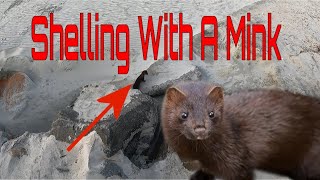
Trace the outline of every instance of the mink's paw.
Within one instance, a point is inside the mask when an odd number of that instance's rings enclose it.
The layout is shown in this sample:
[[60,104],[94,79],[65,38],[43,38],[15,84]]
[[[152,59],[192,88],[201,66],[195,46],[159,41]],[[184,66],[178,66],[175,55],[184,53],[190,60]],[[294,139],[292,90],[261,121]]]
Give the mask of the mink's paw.
[[214,180],[215,178],[214,176],[205,172],[201,170],[196,171],[194,174],[191,175],[190,180]]

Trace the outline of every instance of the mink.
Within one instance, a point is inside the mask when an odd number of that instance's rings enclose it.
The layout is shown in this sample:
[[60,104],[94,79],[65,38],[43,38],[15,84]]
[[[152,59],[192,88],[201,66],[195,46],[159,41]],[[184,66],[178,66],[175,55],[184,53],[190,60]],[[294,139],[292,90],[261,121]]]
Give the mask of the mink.
[[258,169],[296,179],[320,179],[320,99],[277,89],[266,89],[244,90],[228,95],[224,95],[223,88],[206,82],[181,82],[167,89],[162,108],[161,121],[165,141],[173,151],[177,153],[182,160],[195,161],[200,164],[199,169],[189,178],[194,179],[213,179],[217,177],[229,180],[247,180],[254,179],[254,170]]
[[145,75],[149,75],[148,74],[147,70],[144,70],[135,81],[135,83],[133,85],[133,89],[139,89],[141,83],[144,82],[145,82]]

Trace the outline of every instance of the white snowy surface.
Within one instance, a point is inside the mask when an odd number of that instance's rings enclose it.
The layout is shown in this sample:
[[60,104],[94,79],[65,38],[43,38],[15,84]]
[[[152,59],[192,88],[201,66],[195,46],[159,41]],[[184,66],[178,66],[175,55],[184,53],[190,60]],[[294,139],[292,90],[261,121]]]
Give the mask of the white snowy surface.
[[[79,113],[78,119],[83,120],[83,122],[91,122],[109,105],[107,104],[98,102],[97,99],[98,99],[110,93],[111,93],[118,89],[113,85],[108,84],[108,82],[102,81],[102,82],[90,84],[88,87],[84,87],[81,92],[80,95],[75,102],[73,108],[75,111]],[[133,96],[139,93],[139,90],[135,90],[131,89],[128,94],[124,103],[124,107],[131,101],[132,97]],[[109,116],[109,115],[113,114],[113,109],[109,111],[108,111],[105,117]]]
[[[100,165],[104,158],[104,154],[102,151],[102,143],[99,137],[93,131],[81,141],[70,153],[66,152],[67,143],[56,141],[54,136],[47,136],[43,134],[32,134],[26,133],[17,139],[9,141],[1,147],[0,158],[0,178],[5,179],[12,178],[25,179],[59,178],[59,179],[66,178],[72,178],[77,179],[82,178],[86,178],[91,174],[96,176],[95,169],[99,169]],[[13,152],[13,148],[20,149],[24,149],[22,156],[17,156]],[[93,162],[91,157],[94,155]]]
[[[183,21],[192,25],[194,34],[199,32],[202,15],[216,15],[222,22],[227,16],[244,7],[254,3],[250,0],[204,1],[168,1],[159,0],[149,1],[136,0],[134,1],[86,1],[80,0],[60,1],[36,0],[32,1],[22,0],[0,0],[0,69],[6,64],[12,70],[25,71],[26,69],[31,72],[34,81],[37,85],[30,94],[31,97],[25,110],[14,120],[8,119],[11,123],[9,128],[17,134],[21,134],[26,130],[33,132],[42,132],[48,130],[58,111],[70,104],[73,100],[72,96],[75,94],[75,90],[83,86],[94,82],[105,81],[107,82],[120,80],[125,78],[132,83],[142,70],[144,70],[156,61],[149,57],[147,61],[142,60],[142,55],[140,37],[138,23],[138,16],[143,16],[144,26],[148,16],[153,16],[156,23],[158,16],[163,15],[164,12],[170,12],[175,13],[174,19],[177,23],[179,11],[184,13]],[[14,56],[27,57],[31,57],[31,47],[36,47],[39,45],[32,42],[31,35],[31,21],[34,15],[49,15],[50,12],[54,12],[54,21],[65,26],[68,24],[75,24],[79,25],[79,13],[99,13],[100,17],[100,23],[116,25],[123,23],[129,24],[130,32],[130,54],[131,54],[129,75],[117,75],[117,66],[124,62],[112,61],[108,60],[102,61],[78,61],[74,62],[64,61],[35,61],[30,64],[18,66],[16,62],[3,62],[8,58]],[[159,58],[163,57],[163,41],[161,41],[159,52]],[[174,48],[178,48],[178,36],[174,36]],[[47,29],[39,27],[36,32],[43,32],[49,33]],[[54,47],[59,47],[59,38],[54,38],[56,43]],[[55,48],[55,54],[59,54],[59,49]],[[149,55],[153,51],[149,48]]]
[[[108,161],[114,163],[122,168],[124,175],[130,178],[146,179],[150,178],[157,179],[182,179],[190,176],[192,172],[185,169],[176,154],[170,154],[163,160],[156,163],[147,169],[140,169],[133,165],[128,158],[123,155],[122,151],[120,151],[115,155],[109,158],[106,157],[103,151],[103,145],[102,141],[95,131],[89,134],[76,145],[72,151],[68,152],[66,150],[68,144],[63,142],[57,141],[54,136],[48,136],[42,133],[34,134],[26,133],[18,138],[7,142],[1,147],[0,156],[0,178],[3,179],[49,179],[90,179],[97,178],[101,179],[105,178],[102,173],[105,161]],[[278,178],[275,176],[267,176],[258,172],[257,178]]]
[[[104,162],[107,160],[116,164],[122,168],[123,172],[127,177],[134,178],[148,178],[152,177],[159,178],[182,178],[190,174],[182,165],[180,161],[176,155],[169,155],[167,159],[156,164],[147,170],[141,170],[132,164],[128,158],[120,151],[115,155],[109,158],[107,158],[103,152],[103,144],[100,138],[95,132],[91,132],[70,152],[66,151],[68,144],[63,142],[57,141],[54,136],[47,136],[44,134],[32,134],[26,133],[17,139],[9,141],[2,146],[0,153],[0,179],[7,179],[11,178],[18,179],[41,179],[45,178],[56,179],[82,179],[87,178],[91,179],[96,178],[102,179],[105,178],[102,174]],[[13,151],[17,149],[20,150],[19,153]]]

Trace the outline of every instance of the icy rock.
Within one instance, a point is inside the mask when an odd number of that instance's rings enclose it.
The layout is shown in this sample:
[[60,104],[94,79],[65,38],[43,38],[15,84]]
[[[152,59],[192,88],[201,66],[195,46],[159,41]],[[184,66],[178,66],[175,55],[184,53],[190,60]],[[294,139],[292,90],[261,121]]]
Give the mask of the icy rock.
[[[93,128],[100,136],[106,147],[105,151],[107,156],[111,156],[121,149],[123,149],[126,155],[138,166],[145,167],[151,155],[157,151],[157,147],[152,144],[158,143],[159,132],[160,130],[159,112],[160,108],[158,103],[154,99],[147,95],[143,94],[138,90],[130,90],[129,94],[126,100],[119,119],[116,121],[113,115],[113,110],[110,110],[108,114]],[[76,101],[69,107],[59,113],[59,117],[52,125],[51,134],[55,135],[58,140],[69,142],[73,141],[93,120],[96,116],[97,117],[108,104],[97,103],[97,99],[116,90],[116,86],[104,82],[93,84],[84,87]]]
[[[142,169],[133,164],[121,150],[111,157],[107,157],[103,151],[105,147],[99,135],[95,132],[91,132],[81,140],[77,146],[69,152],[66,151],[67,143],[56,140],[54,136],[43,133],[34,134],[26,133],[19,137],[8,141],[1,147],[0,154],[0,178],[3,179],[96,179],[102,179],[107,178],[114,179],[127,178],[136,179],[187,179],[193,173],[183,166],[183,163],[175,153],[168,153],[165,159],[156,162],[146,169]],[[269,178],[271,177],[260,173],[257,177]]]
[[32,71],[33,61],[31,57],[25,56],[11,56],[13,57],[9,57],[3,60],[3,64],[4,65],[0,66],[2,71],[14,71],[23,72],[29,75]]
[[105,177],[112,177],[110,178],[117,176],[117,179],[124,178],[128,178],[124,173],[122,168],[114,162],[113,162],[109,160],[107,160],[106,162],[105,160],[103,171],[102,169],[101,174]]
[[70,152],[66,152],[67,143],[57,141],[54,136],[49,136],[45,133],[33,134],[26,133],[16,139],[10,140],[1,146],[0,157],[0,179],[6,179],[10,178],[17,179],[44,179],[48,178],[53,179],[61,179],[70,178],[74,179],[97,178],[105,178],[101,173],[103,170],[106,157],[103,151],[104,146],[98,135],[94,131],[87,136],[83,138],[81,142]]
[[[30,55],[26,55],[20,51],[25,51],[29,48],[23,49],[25,48],[16,48],[19,49],[15,51],[18,51],[12,55],[14,56],[9,55],[1,60],[1,57],[0,58],[0,67],[1,71],[8,72],[8,71],[19,72],[25,73],[27,76],[35,82],[38,82],[41,78],[45,72],[44,71],[44,70],[49,68],[51,69],[54,64],[51,63],[48,68],[45,68],[45,65],[50,63],[50,61],[46,62],[46,61],[41,62],[41,63],[33,61],[33,59]],[[0,57],[1,56],[1,52],[0,51]],[[17,54],[21,52],[22,54]],[[47,72],[49,71],[48,69]]]
[[3,95],[3,92],[6,86],[7,82],[7,80],[0,80],[0,97],[4,96]]
[[147,82],[142,82],[140,86],[140,90],[144,93],[153,96],[159,95],[163,95],[168,87],[172,85],[177,82],[185,80],[200,80],[201,78],[201,73],[198,67],[195,66],[190,63],[189,64],[187,60],[181,61],[172,61],[170,60],[166,61],[162,60],[158,60],[157,62],[153,64],[147,69],[148,75],[145,76],[145,81]]
[[6,133],[2,131],[0,131],[0,147],[6,142],[8,141],[8,137]]
[[[176,154],[168,153],[164,160],[156,162],[146,169],[142,169],[133,162],[125,152],[119,151],[111,157],[107,157],[104,151],[106,147],[99,136],[96,132],[93,132],[83,138],[71,152],[66,152],[66,149],[69,144],[64,142],[57,141],[54,136],[50,136],[42,133],[38,134],[32,134],[26,133],[14,140],[10,140],[3,145],[0,152],[0,178],[28,178],[32,179],[53,178],[61,179],[70,178],[74,179],[95,178],[118,178],[135,178],[144,179],[148,178],[163,179],[185,179],[189,177],[192,172],[186,169]],[[72,134],[74,123],[81,123],[78,118],[78,113],[69,106],[69,110],[61,112],[60,117],[64,118],[60,123],[66,123],[65,125],[70,127],[65,128],[63,124],[60,127],[56,126],[56,130],[60,128],[60,135],[68,134],[70,132],[62,132],[68,128]],[[265,175],[261,175],[257,177],[270,177]],[[31,162],[33,168],[24,168],[30,166]],[[67,135],[65,139],[69,139]],[[129,142],[135,142],[133,140]],[[131,103],[130,101],[127,106]],[[124,133],[123,129],[121,132]]]
[[5,110],[13,117],[17,115],[26,107],[28,99],[28,93],[34,85],[33,81],[25,74],[21,72],[13,72],[10,71],[6,72],[1,72],[1,81],[0,86],[2,86],[2,93],[4,105]]
[[175,153],[169,153],[166,157],[166,158],[160,161],[156,162],[150,167],[146,169],[141,169],[137,167],[133,164],[130,161],[122,152],[123,151],[119,151],[118,153],[108,159],[108,161],[114,162],[116,164],[120,167],[122,168],[122,173],[123,171],[124,175],[132,179],[184,179],[188,179],[192,172],[186,169],[183,165],[183,164],[179,158]]
[[3,97],[3,93],[6,87],[8,80],[15,72],[13,71],[0,71],[0,95],[1,99]]
[[142,170],[135,176],[135,178],[142,179],[146,179],[152,177],[158,179],[188,179],[191,175],[193,172],[185,168],[182,161],[180,159],[177,154],[173,153],[169,153],[165,159],[155,163],[153,166],[148,169]]

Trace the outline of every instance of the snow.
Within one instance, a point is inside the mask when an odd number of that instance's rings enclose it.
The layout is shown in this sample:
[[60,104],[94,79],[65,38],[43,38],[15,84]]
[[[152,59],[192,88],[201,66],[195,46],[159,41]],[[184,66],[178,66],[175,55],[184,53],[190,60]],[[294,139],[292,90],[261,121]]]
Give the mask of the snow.
[[[101,179],[107,178],[103,175],[118,172],[113,168],[121,167],[122,175],[134,179],[147,179],[151,178],[158,179],[182,179],[190,176],[192,172],[184,168],[178,156],[173,153],[169,153],[165,159],[156,163],[147,169],[140,169],[133,165],[129,159],[120,151],[115,155],[109,158],[105,156],[103,150],[104,146],[100,137],[94,131],[84,137],[71,152],[66,152],[67,143],[57,141],[54,136],[48,136],[42,133],[34,134],[26,133],[18,138],[7,142],[1,147],[0,154],[0,178],[3,179],[51,179],[64,179],[68,178],[75,179],[92,179],[96,178]],[[278,178],[275,176],[268,176],[258,171],[257,178]],[[111,164],[110,169],[103,169],[106,163]],[[115,173],[112,178],[120,178]],[[18,155],[12,150],[20,151]]]
[[[149,67],[154,62],[151,57],[146,61],[142,61],[140,38],[137,20],[137,16],[143,16],[144,20],[151,15],[157,20],[157,17],[165,12],[171,12],[176,13],[175,20],[179,17],[176,15],[180,12],[184,12],[184,23],[188,23],[193,26],[194,34],[199,33],[201,18],[205,15],[215,15],[221,18],[238,10],[253,3],[251,0],[205,1],[188,1],[181,3],[178,1],[149,1],[145,2],[140,0],[130,1],[84,1],[80,0],[62,1],[57,2],[51,1],[26,1],[10,0],[1,2],[0,13],[0,69],[6,58],[14,56],[31,57],[31,47],[37,47],[39,44],[34,44],[31,38],[31,30],[30,28],[32,17],[36,15],[47,15],[51,12],[54,12],[55,22],[64,25],[72,23],[78,24],[79,20],[79,13],[96,12],[100,14],[100,23],[110,23],[114,25],[125,23],[130,27],[131,56],[130,65],[130,71],[128,75],[117,75],[117,66],[123,62],[104,60],[106,61],[79,61],[75,62],[61,61],[35,61],[30,65],[29,69],[32,73],[28,74],[37,85],[30,93],[30,98],[28,102],[28,106],[14,122],[9,126],[18,128],[10,128],[17,134],[21,134],[27,130],[31,132],[40,132],[47,131],[57,112],[74,101],[74,96],[78,93],[78,89],[88,84],[101,81],[109,82],[124,79],[132,83],[141,71]],[[161,41],[159,52],[159,57],[163,56],[162,42]],[[174,40],[174,47],[177,48],[178,39],[178,35]],[[55,38],[55,48],[59,45],[58,38]],[[37,29],[37,32],[48,32],[43,29]],[[22,70],[16,66],[13,70]],[[58,48],[56,48],[55,54],[58,54]],[[21,127],[21,123],[26,125]]]
[[[44,134],[33,134],[25,133],[25,134],[14,140],[9,141],[2,146],[0,154],[0,178],[18,178],[22,179],[29,178],[67,178],[67,177],[76,179],[85,178],[89,175],[89,168],[94,165],[93,172],[95,168],[99,168],[101,162],[97,161],[92,162],[89,164],[91,150],[92,152],[93,150],[96,157],[95,160],[101,159],[100,161],[103,161],[102,143],[99,137],[94,132],[85,137],[75,148],[70,154],[65,151],[68,144],[56,141],[54,136],[47,136]],[[25,154],[19,157],[15,156],[12,152],[12,149],[17,147],[25,149]]]
[[[36,134],[32,134],[26,133],[18,138],[7,142],[2,147],[0,153],[0,178],[3,179],[13,178],[18,179],[41,179],[46,178],[63,179],[68,178],[77,179],[90,178],[88,179],[96,178],[103,179],[104,164],[107,162],[112,162],[121,167],[125,176],[132,178],[150,178],[151,176],[157,178],[182,178],[190,174],[182,165],[177,155],[173,154],[169,155],[166,160],[161,161],[150,168],[146,170],[141,170],[132,164],[130,160],[120,151],[115,155],[109,158],[106,157],[103,151],[103,145],[102,141],[95,131],[92,132],[79,142],[71,152],[66,152],[67,143],[57,141],[54,136],[48,136],[42,133]],[[24,150],[18,156],[12,152],[15,147],[15,149]],[[186,173],[184,175],[180,173]]]

